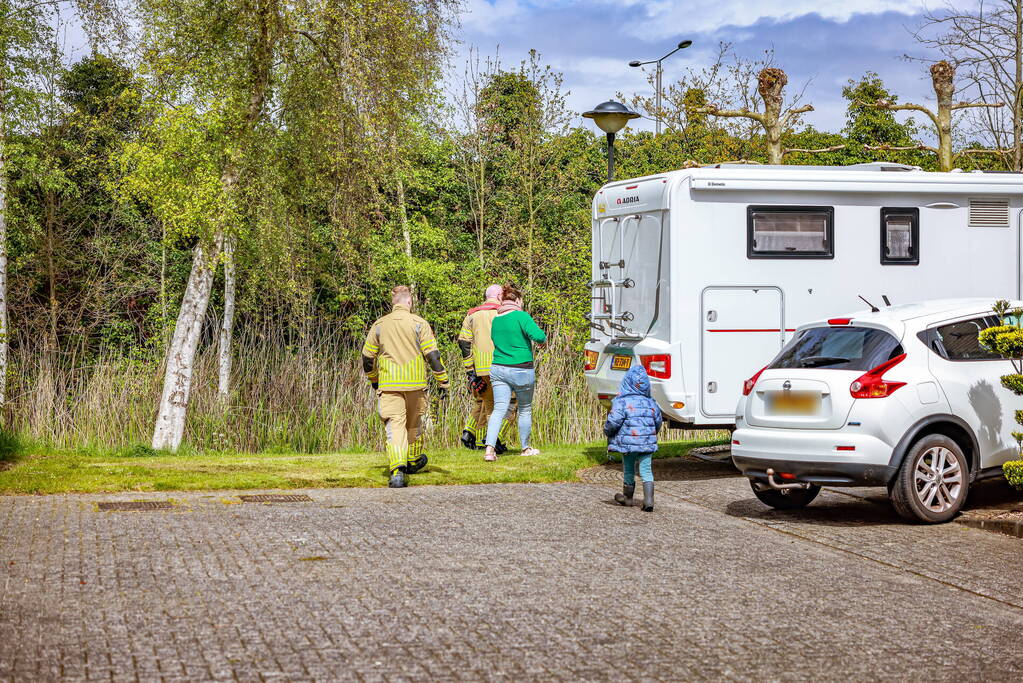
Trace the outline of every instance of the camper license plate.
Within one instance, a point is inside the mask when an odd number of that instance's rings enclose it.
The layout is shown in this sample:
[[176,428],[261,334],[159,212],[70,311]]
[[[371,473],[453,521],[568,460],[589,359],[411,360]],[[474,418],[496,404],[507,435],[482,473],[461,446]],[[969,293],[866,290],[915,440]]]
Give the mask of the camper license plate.
[[626,355],[613,355],[612,368],[614,370],[628,370],[631,366],[632,360],[632,356]]
[[770,412],[777,415],[812,415],[818,411],[820,403],[819,394],[807,392],[776,392],[769,395],[768,407]]

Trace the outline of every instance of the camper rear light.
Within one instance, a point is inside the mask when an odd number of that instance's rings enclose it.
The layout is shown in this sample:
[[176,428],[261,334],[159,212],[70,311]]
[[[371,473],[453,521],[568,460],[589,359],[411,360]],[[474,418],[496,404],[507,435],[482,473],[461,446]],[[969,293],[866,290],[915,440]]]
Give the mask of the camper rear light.
[[671,356],[668,354],[655,354],[653,355],[640,355],[640,361],[650,377],[661,379],[668,379],[671,375]]
[[884,373],[905,359],[907,354],[902,354],[874,368],[852,382],[850,386],[850,392],[853,398],[880,398],[887,397],[906,384],[905,382],[898,382],[888,381],[883,378]]
[[584,350],[584,356],[585,362],[584,367],[584,371],[591,371],[596,369],[597,367],[599,357],[599,353],[595,351],[587,349],[588,350]]
[[749,379],[744,382],[743,389],[743,396],[747,396],[751,394],[756,383],[760,376],[767,368],[767,365]]

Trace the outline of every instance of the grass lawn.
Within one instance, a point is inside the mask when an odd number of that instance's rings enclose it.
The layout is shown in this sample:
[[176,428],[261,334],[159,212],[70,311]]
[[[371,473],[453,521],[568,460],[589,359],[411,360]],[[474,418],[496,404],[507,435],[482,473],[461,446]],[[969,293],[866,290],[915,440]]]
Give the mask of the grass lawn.
[[[0,494],[43,494],[81,492],[149,491],[327,487],[377,487],[386,485],[386,460],[382,453],[358,454],[252,454],[206,453],[176,455],[148,453],[146,449],[132,449],[111,453],[86,453],[71,451],[35,452],[30,448],[0,464]],[[429,467],[410,478],[412,485],[424,485],[572,481],[577,470],[608,461],[603,444],[577,446],[552,446],[544,449],[540,456],[525,458],[507,453],[495,463],[483,462],[482,453],[463,450],[430,453]],[[663,442],[657,457],[675,457],[683,455],[694,447],[724,443],[720,440]]]

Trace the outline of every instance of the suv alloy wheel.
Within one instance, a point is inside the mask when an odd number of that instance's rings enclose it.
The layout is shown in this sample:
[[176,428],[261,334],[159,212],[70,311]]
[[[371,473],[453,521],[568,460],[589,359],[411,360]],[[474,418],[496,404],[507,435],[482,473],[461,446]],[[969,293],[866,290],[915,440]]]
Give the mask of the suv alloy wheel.
[[922,438],[914,444],[904,459],[899,472],[890,487],[890,498],[898,514],[907,519],[931,523],[947,522],[956,515],[966,500],[969,484],[969,467],[966,458],[958,444],[948,437],[936,433]]

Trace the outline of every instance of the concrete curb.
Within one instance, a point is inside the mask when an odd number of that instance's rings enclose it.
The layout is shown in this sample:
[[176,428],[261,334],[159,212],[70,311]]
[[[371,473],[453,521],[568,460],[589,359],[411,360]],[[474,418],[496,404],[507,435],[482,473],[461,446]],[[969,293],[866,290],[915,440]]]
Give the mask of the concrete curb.
[[1023,539],[1023,521],[1019,520],[1010,520],[988,519],[965,517],[959,517],[954,521],[965,526],[999,533]]

